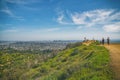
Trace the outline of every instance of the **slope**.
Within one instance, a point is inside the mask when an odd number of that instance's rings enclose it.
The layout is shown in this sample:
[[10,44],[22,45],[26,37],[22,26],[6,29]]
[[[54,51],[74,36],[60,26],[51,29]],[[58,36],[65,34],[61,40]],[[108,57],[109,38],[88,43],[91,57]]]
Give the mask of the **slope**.
[[113,80],[111,68],[110,70],[109,60],[110,61],[109,54],[108,50],[105,47],[101,46],[95,44],[97,43],[91,43],[91,44],[87,46],[83,44],[79,44],[79,42],[77,46],[75,46],[69,47],[63,51],[53,58],[52,58],[45,62],[41,63],[38,64],[40,65],[36,67],[31,69],[30,70],[19,77],[20,80]]

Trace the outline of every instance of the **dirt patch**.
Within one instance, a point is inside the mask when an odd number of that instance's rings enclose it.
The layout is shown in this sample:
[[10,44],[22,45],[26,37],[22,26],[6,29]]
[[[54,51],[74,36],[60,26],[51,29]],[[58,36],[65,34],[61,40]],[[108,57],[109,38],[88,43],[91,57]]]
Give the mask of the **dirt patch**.
[[105,47],[110,51],[111,63],[112,68],[114,73],[115,73],[115,80],[120,80],[120,44],[111,44],[109,45],[105,44]]

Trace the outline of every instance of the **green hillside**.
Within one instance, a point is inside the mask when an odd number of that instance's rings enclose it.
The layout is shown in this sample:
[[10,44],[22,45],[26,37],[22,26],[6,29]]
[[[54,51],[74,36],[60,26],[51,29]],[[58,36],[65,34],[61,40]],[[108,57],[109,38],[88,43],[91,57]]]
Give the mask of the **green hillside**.
[[77,44],[71,44],[67,46],[67,48],[62,51],[55,56],[50,58],[46,60],[45,61],[41,60],[42,56],[38,54],[24,54],[16,53],[10,54],[1,52],[0,55],[1,56],[0,61],[0,79],[7,80],[113,80],[112,72],[110,68],[109,61],[110,61],[109,54],[108,50],[102,46],[100,46],[95,43],[91,43],[91,44],[87,46],[83,44],[79,43],[75,43]]

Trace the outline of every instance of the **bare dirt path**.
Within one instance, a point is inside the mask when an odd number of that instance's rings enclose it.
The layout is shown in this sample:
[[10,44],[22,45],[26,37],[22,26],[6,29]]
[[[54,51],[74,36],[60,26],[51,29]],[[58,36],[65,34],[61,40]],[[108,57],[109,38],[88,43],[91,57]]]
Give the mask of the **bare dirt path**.
[[115,80],[120,80],[120,44],[111,44],[109,45],[105,44],[105,47],[110,51],[111,63],[112,68],[114,73],[115,73]]

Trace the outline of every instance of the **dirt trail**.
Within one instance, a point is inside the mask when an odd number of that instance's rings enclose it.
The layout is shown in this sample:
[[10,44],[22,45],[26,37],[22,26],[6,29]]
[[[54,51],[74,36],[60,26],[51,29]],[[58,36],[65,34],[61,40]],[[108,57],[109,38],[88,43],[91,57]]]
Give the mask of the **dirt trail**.
[[111,63],[112,68],[115,74],[115,78],[117,78],[114,80],[120,80],[120,44],[112,44],[108,45],[105,45],[106,48],[110,51]]

